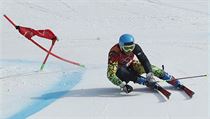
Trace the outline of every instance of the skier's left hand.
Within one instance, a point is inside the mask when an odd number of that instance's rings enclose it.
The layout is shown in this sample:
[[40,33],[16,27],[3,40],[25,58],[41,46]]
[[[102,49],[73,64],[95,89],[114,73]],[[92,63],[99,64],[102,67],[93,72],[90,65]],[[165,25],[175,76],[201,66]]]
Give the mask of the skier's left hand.
[[157,89],[158,85],[153,75],[154,74],[150,72],[150,74],[149,72],[146,76],[146,86],[151,87],[153,89]]
[[154,76],[152,72],[150,72],[146,74],[146,81],[148,81],[150,83],[156,82]]

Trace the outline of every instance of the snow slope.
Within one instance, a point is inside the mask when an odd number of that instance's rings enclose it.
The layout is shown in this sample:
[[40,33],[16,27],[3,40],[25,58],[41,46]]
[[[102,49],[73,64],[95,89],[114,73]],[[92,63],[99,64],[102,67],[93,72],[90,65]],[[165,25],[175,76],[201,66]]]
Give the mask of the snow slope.
[[[49,58],[44,71],[37,72],[46,54],[41,50],[22,36],[1,16],[0,37],[1,41],[0,56],[0,88],[0,118],[5,119],[67,119],[71,118],[76,119],[114,119],[118,118],[125,119],[135,119],[139,118],[148,119],[208,119],[208,102],[210,102],[208,95],[208,77],[185,80],[181,81],[196,92],[195,96],[191,99],[181,92],[174,89],[164,82],[160,84],[173,93],[171,99],[167,101],[160,95],[142,86],[136,84],[130,83],[134,88],[134,91],[128,95],[119,92],[119,88],[110,83],[106,77],[107,55],[111,47],[118,42],[118,37],[124,33],[129,33],[134,35],[137,43],[139,43],[150,60],[151,63],[160,66],[164,64],[167,71],[177,77],[205,74],[208,72],[208,41],[208,29],[209,13],[207,0],[114,0],[107,1],[86,0],[23,0],[0,0],[1,6],[1,14],[6,14],[18,24],[36,29],[51,28],[60,39],[54,47],[53,52],[61,56],[86,65],[85,69],[75,66],[67,64],[52,57]],[[44,39],[34,38],[45,47],[49,47],[50,43]]]

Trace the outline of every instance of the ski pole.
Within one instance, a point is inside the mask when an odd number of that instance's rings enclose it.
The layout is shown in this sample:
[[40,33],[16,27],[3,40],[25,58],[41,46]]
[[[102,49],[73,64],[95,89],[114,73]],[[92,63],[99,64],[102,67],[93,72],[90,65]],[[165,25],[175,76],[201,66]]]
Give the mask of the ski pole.
[[[193,78],[204,77],[208,76],[206,74],[204,75],[199,75],[186,77],[175,78],[175,79],[180,80]],[[158,80],[160,81],[155,81],[158,82],[166,82],[168,80]]]
[[[184,77],[176,78],[177,80],[186,79],[192,78],[205,77],[208,75],[206,74],[202,74],[204,75],[200,75],[192,76]],[[162,69],[164,72],[165,67],[166,66],[162,65]]]
[[195,78],[202,77],[206,77],[208,75],[204,74],[206,75],[202,75],[192,76],[186,77],[176,78],[177,80],[184,79]]
[[52,41],[52,44],[46,56],[44,61],[43,62],[41,66],[40,71],[42,71],[47,60],[52,49],[55,43],[55,41]]

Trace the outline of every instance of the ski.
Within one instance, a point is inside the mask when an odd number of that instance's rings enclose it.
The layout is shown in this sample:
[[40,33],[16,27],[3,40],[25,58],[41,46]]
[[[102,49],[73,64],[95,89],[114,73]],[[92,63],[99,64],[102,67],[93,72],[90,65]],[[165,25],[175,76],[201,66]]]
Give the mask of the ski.
[[[167,81],[167,83],[171,84],[172,85],[175,86],[177,89],[184,91],[190,98],[192,98],[192,96],[194,95],[194,92],[185,86],[181,84],[179,84],[177,85],[177,83],[180,83],[179,80],[177,80],[176,78],[173,77],[173,80]],[[177,86],[176,86],[177,85]]]
[[157,90],[160,92],[168,99],[170,98],[171,93],[165,89],[160,86],[158,86]]
[[178,80],[174,78],[174,79],[168,82],[170,84],[176,87],[180,90],[184,91],[191,99],[194,94],[194,92],[185,86],[181,84],[180,84],[177,86],[175,86]]
[[156,90],[162,94],[168,99],[170,98],[171,93],[159,85],[160,84],[155,83],[154,84],[150,85],[152,84],[146,85],[146,86],[154,90]]
[[146,81],[145,77],[141,76],[140,76],[138,81],[137,82],[137,83],[142,84],[148,87],[149,88],[153,89],[151,90],[156,90],[157,92],[161,94],[168,99],[170,98],[171,93],[165,89],[156,82],[150,82]]
[[181,84],[180,89],[183,90],[191,99],[192,97],[195,93],[191,90],[185,86],[183,84],[182,86]]

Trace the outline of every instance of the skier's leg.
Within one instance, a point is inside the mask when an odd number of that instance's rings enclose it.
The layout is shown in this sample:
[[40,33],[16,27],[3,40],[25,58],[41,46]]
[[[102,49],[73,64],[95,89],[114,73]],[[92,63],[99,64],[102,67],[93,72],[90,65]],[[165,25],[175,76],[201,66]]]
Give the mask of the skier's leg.
[[144,73],[145,73],[144,67],[143,67],[139,61],[133,61],[131,65],[129,66],[132,71],[135,72],[138,77],[136,81],[136,82],[133,83],[143,84],[141,85],[146,85],[147,87],[151,87],[153,89],[157,89],[157,83],[155,82],[148,82],[145,77],[140,76]]
[[135,60],[134,60],[129,67],[131,71],[132,69],[133,73],[134,71],[137,77],[136,81],[133,83],[137,83],[145,85],[146,83],[146,79],[140,75],[144,74],[142,73],[146,73],[145,72],[144,68],[139,61]]
[[180,88],[181,84],[179,80],[176,79],[171,75],[166,72],[162,69],[161,69],[156,66],[152,65],[152,70],[155,76],[161,79],[166,81],[168,83],[176,87],[176,88]]
[[141,74],[145,73],[144,67],[142,65],[139,61],[135,60],[134,60],[129,67],[131,69],[139,75],[143,75]]
[[138,78],[136,74],[136,73],[131,70],[129,70],[131,69],[125,66],[121,66],[123,67],[119,67],[116,73],[117,77],[121,80],[126,82],[127,83],[130,81],[136,82],[137,78]]

